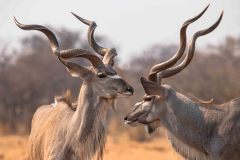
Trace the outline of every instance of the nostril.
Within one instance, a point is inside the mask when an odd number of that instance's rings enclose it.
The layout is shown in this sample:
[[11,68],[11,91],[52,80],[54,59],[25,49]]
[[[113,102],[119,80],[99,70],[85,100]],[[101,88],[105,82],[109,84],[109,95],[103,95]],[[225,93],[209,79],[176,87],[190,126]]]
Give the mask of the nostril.
[[125,121],[129,118],[127,117],[128,116],[124,117],[124,121]]
[[127,87],[126,90],[127,91],[131,92],[133,94],[134,91],[132,87]]

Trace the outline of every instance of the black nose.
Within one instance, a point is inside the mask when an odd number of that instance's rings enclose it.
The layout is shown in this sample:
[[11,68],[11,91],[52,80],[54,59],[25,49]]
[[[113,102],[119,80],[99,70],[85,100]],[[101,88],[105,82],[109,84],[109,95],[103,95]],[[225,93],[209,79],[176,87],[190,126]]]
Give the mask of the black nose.
[[129,118],[128,117],[129,116],[124,117],[124,121],[125,121]]
[[134,93],[134,89],[131,87],[127,87],[126,90],[127,91],[131,93],[132,95]]

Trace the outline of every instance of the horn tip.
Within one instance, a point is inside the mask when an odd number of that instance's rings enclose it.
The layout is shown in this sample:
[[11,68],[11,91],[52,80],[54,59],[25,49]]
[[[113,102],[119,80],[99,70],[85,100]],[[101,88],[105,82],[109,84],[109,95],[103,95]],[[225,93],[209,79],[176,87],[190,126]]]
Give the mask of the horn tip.
[[79,19],[79,15],[78,17],[74,12],[70,12],[72,15]]
[[222,17],[224,13],[224,10],[222,10],[221,15]]
[[218,21],[222,21],[221,20],[224,14],[224,10],[223,9],[218,20]]
[[21,28],[22,24],[17,20],[15,16],[13,16],[14,23],[19,27]]
[[13,16],[13,19],[16,24],[18,22],[15,16]]
[[70,13],[83,23],[87,25],[89,25],[93,22],[88,20],[87,20],[79,16],[72,12]]
[[210,2],[205,8],[203,11],[203,13],[209,8],[210,4]]
[[75,13],[71,12],[70,13],[76,17],[77,15]]

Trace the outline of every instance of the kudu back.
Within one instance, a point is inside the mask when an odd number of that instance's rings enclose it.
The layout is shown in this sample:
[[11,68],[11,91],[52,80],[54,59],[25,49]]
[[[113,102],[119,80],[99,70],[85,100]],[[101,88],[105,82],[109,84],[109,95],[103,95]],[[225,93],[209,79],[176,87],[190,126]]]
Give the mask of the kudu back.
[[[72,13],[75,17],[85,24],[89,26],[88,33],[88,40],[90,45],[94,51],[99,54],[103,59],[87,50],[81,49],[75,49],[61,50],[54,34],[46,27],[38,25],[24,25],[15,20],[16,25],[23,30],[38,30],[46,35],[50,42],[52,51],[63,64],[72,76],[80,78],[82,82],[77,104],[76,110],[73,109],[72,104],[69,100],[69,95],[57,98],[55,104],[45,105],[38,108],[33,117],[31,132],[29,139],[28,152],[28,160],[75,160],[79,159],[84,160],[90,160],[94,155],[98,156],[98,159],[102,159],[104,146],[106,139],[106,128],[107,122],[106,115],[108,110],[112,107],[114,107],[116,98],[120,96],[131,96],[133,93],[133,89],[125,80],[121,78],[113,68],[114,62],[114,58],[117,54],[115,48],[104,48],[97,44],[94,39],[94,31],[97,26],[95,22],[86,20]],[[85,67],[69,60],[72,58],[83,58],[87,60],[91,63],[91,67]]]
[[205,35],[213,31],[221,21],[223,12],[217,21],[209,28],[196,32],[189,43],[186,55],[182,62],[176,65],[177,61],[182,57],[186,47],[186,30],[188,26],[202,16],[209,6],[207,6],[200,14],[186,21],[182,26],[180,32],[180,45],[179,49],[173,57],[162,63],[153,66],[150,71],[148,78],[149,79],[141,78],[141,83],[146,94],[143,99],[143,100],[135,104],[134,110],[125,117],[125,123],[134,126],[141,124],[145,125],[150,134],[154,132],[157,127],[161,124],[166,128],[169,140],[175,150],[186,159],[193,160],[240,160],[240,98],[235,99],[217,106],[211,101],[205,102],[196,98],[184,95],[178,92],[170,86],[161,84],[161,79],[173,76],[180,72],[189,65],[193,57],[195,49],[195,43],[198,37]]

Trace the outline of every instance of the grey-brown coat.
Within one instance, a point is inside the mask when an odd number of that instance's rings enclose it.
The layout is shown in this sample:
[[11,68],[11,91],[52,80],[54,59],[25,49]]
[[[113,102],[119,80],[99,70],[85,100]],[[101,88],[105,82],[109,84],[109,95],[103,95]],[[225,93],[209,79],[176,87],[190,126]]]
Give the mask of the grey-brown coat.
[[238,98],[220,105],[215,105],[212,101],[206,102],[200,100],[193,97],[186,96],[178,92],[170,86],[161,84],[162,79],[175,75],[184,69],[190,62],[194,54],[195,48],[195,42],[198,37],[209,33],[215,29],[221,21],[223,12],[217,21],[210,27],[204,30],[199,31],[195,33],[189,45],[187,54],[183,61],[178,66],[172,66],[182,57],[186,44],[186,29],[188,25],[198,19],[205,12],[208,7],[206,7],[200,14],[184,23],[180,32],[180,48],[176,54],[172,58],[165,62],[156,65],[152,67],[148,78],[150,79],[141,78],[141,82],[146,94],[142,101],[135,104],[135,109],[125,117],[125,123],[134,126],[141,124],[146,125],[148,132],[152,134],[161,122],[165,128],[166,128],[170,142],[175,150],[181,154],[184,158],[191,160],[240,160],[240,137],[239,133],[240,129],[240,99]]
[[[81,79],[82,83],[76,108],[73,107],[68,97],[58,97],[54,104],[41,106],[33,116],[31,133],[29,138],[28,155],[28,160],[91,160],[97,153],[98,159],[102,159],[103,151],[106,140],[107,111],[115,105],[115,99],[120,96],[131,96],[133,93],[133,89],[125,80],[121,78],[113,68],[113,59],[117,54],[115,48],[103,48],[96,43],[93,36],[96,26],[95,22],[86,20],[74,14],[73,15],[78,19],[89,26],[88,35],[88,40],[90,45],[99,55],[103,56],[103,60],[89,51],[81,49],[60,50],[56,37],[48,28],[38,25],[24,25],[15,20],[16,25],[22,29],[27,30],[37,30],[43,32],[48,38],[50,40],[52,51],[65,66],[69,72],[73,77],[77,77]],[[90,61],[92,65],[91,67],[84,67],[78,64],[68,61],[68,59],[77,57],[84,58]]]

